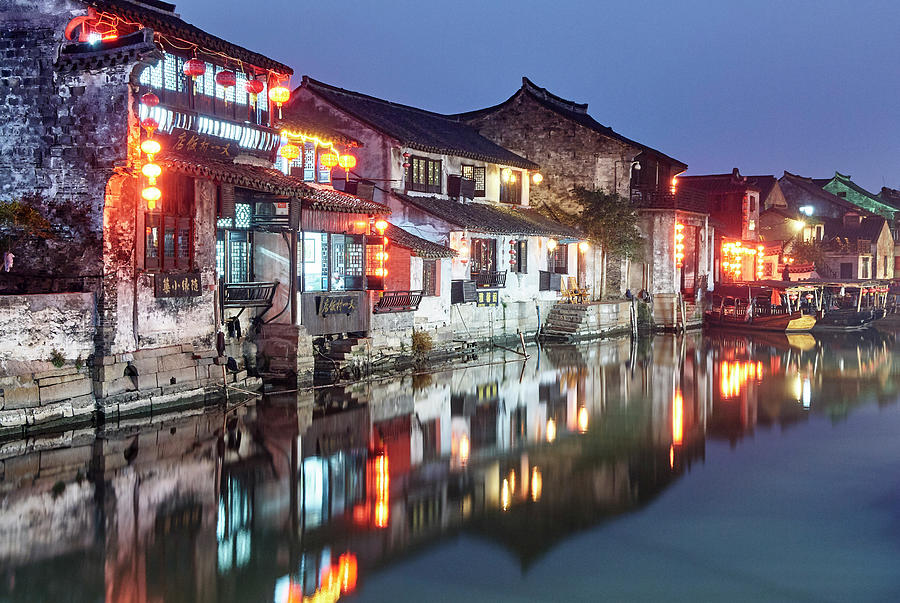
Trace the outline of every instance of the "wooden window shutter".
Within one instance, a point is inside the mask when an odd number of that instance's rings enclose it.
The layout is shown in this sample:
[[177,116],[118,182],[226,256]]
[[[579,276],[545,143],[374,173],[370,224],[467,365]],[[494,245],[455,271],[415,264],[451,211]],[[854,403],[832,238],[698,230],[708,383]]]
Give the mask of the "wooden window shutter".
[[220,208],[219,217],[224,218],[235,218],[235,197],[234,186],[230,184],[221,184],[219,188],[220,194]]
[[522,240],[518,242],[518,251],[517,255],[519,262],[519,273],[527,273],[527,240]]

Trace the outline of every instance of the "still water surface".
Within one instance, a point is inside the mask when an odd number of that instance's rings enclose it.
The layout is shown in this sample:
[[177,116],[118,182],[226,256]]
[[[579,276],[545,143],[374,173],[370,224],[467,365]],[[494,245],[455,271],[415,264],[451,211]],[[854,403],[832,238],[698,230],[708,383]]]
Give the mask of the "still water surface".
[[633,346],[629,340],[536,349],[524,364],[509,355],[482,356],[477,366],[302,395],[282,394],[224,413],[222,408],[145,418],[46,438],[0,444],[0,601],[262,602],[401,601],[593,601],[601,600],[900,601],[900,370],[894,335],[874,332],[863,336],[667,336]]

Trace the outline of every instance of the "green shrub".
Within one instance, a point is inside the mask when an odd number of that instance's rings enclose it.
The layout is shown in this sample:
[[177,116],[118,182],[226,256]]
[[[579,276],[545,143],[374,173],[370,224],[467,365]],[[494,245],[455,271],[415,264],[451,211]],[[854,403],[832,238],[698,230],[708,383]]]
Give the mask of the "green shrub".
[[60,368],[64,366],[65,362],[65,358],[61,351],[54,348],[51,352],[50,357],[50,361],[56,368]]

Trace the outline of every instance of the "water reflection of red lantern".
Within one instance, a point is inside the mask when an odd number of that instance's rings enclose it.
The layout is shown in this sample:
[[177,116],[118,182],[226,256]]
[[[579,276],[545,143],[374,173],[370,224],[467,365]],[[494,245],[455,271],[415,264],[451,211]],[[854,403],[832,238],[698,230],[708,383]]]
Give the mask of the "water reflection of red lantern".
[[351,553],[346,553],[339,556],[338,572],[341,590],[342,593],[348,593],[355,589],[357,583],[358,567],[357,559],[355,555]]
[[681,445],[683,441],[684,406],[682,392],[677,389],[673,397],[673,409],[672,430],[673,444],[677,445]]
[[388,467],[388,459],[386,455],[382,454],[375,458],[375,502],[374,525],[379,528],[384,528],[388,526],[389,518],[389,485],[390,479]]

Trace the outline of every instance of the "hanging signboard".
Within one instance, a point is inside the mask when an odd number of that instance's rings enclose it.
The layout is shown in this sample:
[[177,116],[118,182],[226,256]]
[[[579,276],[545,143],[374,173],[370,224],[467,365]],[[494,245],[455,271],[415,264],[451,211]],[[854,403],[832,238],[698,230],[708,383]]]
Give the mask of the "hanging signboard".
[[499,291],[493,290],[479,290],[477,293],[476,305],[479,307],[495,307],[499,305]]
[[222,159],[232,157],[238,149],[235,141],[209,136],[179,128],[172,128],[170,147],[172,151]]
[[196,297],[201,295],[201,279],[199,271],[191,273],[167,274],[159,274],[154,277],[154,289],[155,297],[161,298],[186,297]]

